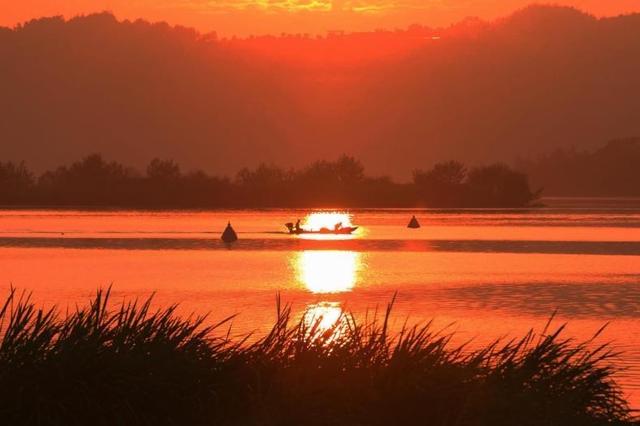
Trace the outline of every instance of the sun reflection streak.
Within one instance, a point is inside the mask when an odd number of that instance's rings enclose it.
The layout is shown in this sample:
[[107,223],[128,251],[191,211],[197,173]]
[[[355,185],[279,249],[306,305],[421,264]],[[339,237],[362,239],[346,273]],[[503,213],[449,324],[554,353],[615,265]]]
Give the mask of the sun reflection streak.
[[310,292],[319,294],[347,292],[353,289],[357,281],[359,273],[362,267],[361,253],[349,251],[320,251],[304,251],[298,254],[295,260],[295,264],[298,280],[303,283]]
[[320,303],[312,304],[308,306],[304,313],[303,320],[306,327],[310,328],[317,327],[317,331],[321,333],[332,328],[336,328],[336,324],[345,316],[339,302],[320,302]]
[[315,212],[310,214],[304,219],[303,226],[306,229],[314,231],[318,231],[323,228],[330,229],[334,229],[335,224],[340,224],[344,227],[352,226],[351,217],[350,213],[338,212],[330,212]]
[[[302,222],[302,228],[311,231],[319,231],[323,229],[329,230],[333,230],[338,223],[343,227],[353,227],[352,216],[350,213],[331,211],[323,211],[321,212],[313,212],[306,216]],[[321,233],[316,233],[312,234],[299,234],[297,238],[313,240],[350,240],[359,237],[355,234],[333,234],[329,233],[325,234]]]

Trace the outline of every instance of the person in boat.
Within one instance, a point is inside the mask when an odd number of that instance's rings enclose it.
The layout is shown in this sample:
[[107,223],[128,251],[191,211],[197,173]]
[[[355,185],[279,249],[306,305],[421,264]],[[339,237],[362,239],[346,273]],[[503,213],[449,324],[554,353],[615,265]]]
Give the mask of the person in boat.
[[334,229],[335,232],[339,232],[343,227],[343,226],[342,222],[339,222],[335,224]]
[[300,219],[297,219],[297,220],[294,227],[294,231],[300,233],[302,229],[301,230]]

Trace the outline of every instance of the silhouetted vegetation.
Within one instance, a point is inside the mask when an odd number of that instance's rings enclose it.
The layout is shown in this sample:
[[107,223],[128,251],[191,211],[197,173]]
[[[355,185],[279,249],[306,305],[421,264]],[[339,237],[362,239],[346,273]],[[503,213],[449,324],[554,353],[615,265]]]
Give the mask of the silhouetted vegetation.
[[116,309],[109,305],[109,292],[99,292],[89,305],[62,316],[54,310],[40,310],[26,297],[11,293],[0,313],[5,328],[0,340],[0,411],[4,423],[12,425],[380,425],[422,425],[426,423],[447,426],[632,425],[631,413],[614,378],[614,356],[608,346],[574,342],[561,336],[564,327],[535,337],[531,332],[518,341],[498,342],[476,350],[451,345],[451,336],[434,331],[430,325],[407,327],[395,334],[388,329],[390,306],[383,317],[360,321],[347,314],[327,330],[320,327],[320,318],[305,318],[295,323],[289,307],[278,304],[278,315],[270,334],[251,341],[230,339],[225,331],[230,319],[209,327],[203,317],[182,319],[176,315],[176,306],[152,312],[149,301],[124,303]]
[[521,159],[517,162],[518,168],[526,172],[531,178],[532,182],[545,188],[545,192],[549,195],[580,196],[640,196],[640,138],[613,140],[603,147],[593,151],[580,151],[575,149],[567,150],[561,149],[535,159]]
[[436,164],[433,168],[426,172],[414,171],[414,183],[422,199],[432,206],[463,207],[503,207],[528,206],[540,197],[541,191],[531,192],[526,174],[515,171],[505,164],[499,163],[493,165],[473,168],[469,172],[464,164],[454,161]]
[[18,204],[30,201],[35,185],[35,180],[34,176],[26,167],[24,163],[17,164],[10,162],[4,163],[0,162],[0,199],[3,203],[12,204]]
[[414,207],[419,206],[442,207],[522,207],[531,205],[540,195],[529,190],[526,176],[502,164],[473,168],[468,174],[465,166],[456,162],[438,164],[428,172],[416,171],[413,184],[394,183],[389,177],[366,177],[363,165],[355,159],[344,155],[334,161],[317,161],[299,170],[281,168],[274,165],[262,164],[254,169],[245,168],[238,172],[235,179],[211,176],[202,171],[183,172],[178,164],[171,160],[154,159],[149,164],[144,174],[116,162],[108,162],[95,153],[69,166],[62,166],[44,173],[37,180],[24,164],[0,163],[0,205],[19,205],[166,208],[315,207]]
[[333,35],[319,38],[289,35],[225,40],[190,29],[143,21],[119,21],[108,12],[65,20],[59,17],[37,19],[0,32],[0,57],[6,66],[0,66],[0,159],[25,160],[36,170],[46,170],[89,152],[99,152],[142,169],[151,157],[173,158],[186,168],[229,175],[246,165],[264,161],[298,168],[314,160],[346,151],[365,161],[370,172],[408,179],[412,170],[450,157],[474,164],[551,151],[559,147],[588,147],[620,135],[640,135],[640,84],[636,84],[640,61],[640,14],[599,19],[567,7],[531,7],[494,22],[467,20],[447,28],[412,27],[405,30]]

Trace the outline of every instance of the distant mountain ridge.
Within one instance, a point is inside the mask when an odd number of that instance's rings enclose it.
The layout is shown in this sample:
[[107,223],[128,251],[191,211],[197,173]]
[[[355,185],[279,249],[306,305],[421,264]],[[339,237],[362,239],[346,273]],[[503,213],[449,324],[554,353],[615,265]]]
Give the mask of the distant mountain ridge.
[[407,178],[413,169],[449,159],[480,163],[534,155],[569,146],[590,149],[609,139],[640,136],[640,14],[599,19],[567,7],[533,6],[491,23],[471,19],[441,30],[417,26],[405,30],[336,35],[320,38],[292,36],[221,40],[186,28],[144,22],[120,22],[107,13],[70,19],[48,18],[34,20],[14,29],[0,29],[0,160],[24,160],[34,169],[43,170],[93,152],[102,152],[107,158],[142,166],[154,157],[172,158],[187,166],[222,174],[267,161],[291,167],[344,153],[358,156],[372,172]]

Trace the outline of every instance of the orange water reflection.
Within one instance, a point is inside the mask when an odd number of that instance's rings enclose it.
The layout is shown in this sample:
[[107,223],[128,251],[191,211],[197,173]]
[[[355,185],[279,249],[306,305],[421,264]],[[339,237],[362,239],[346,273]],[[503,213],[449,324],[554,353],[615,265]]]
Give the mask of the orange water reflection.
[[[312,294],[326,295],[349,292],[355,288],[363,265],[361,253],[350,251],[318,251],[304,251],[297,254],[295,258],[295,266],[297,278]],[[308,305],[303,315],[303,320],[306,325],[316,337],[321,337],[327,330],[332,330],[330,340],[340,335],[342,326],[347,326],[344,322],[344,313],[340,302],[325,300]]]
[[358,276],[362,266],[361,253],[350,251],[332,251],[312,250],[298,253],[295,258],[294,264],[298,281],[302,283],[310,292],[318,294],[335,293],[339,293],[351,291],[355,286],[358,280]]
[[317,331],[321,333],[332,328],[336,327],[336,323],[342,319],[344,314],[340,302],[319,302],[308,306],[304,313],[303,319],[306,326],[310,328],[317,327]]
[[[319,231],[323,229],[332,230],[338,225],[342,227],[350,227],[354,226],[352,222],[352,214],[344,212],[328,211],[322,211],[318,212],[312,212],[305,217],[302,223],[302,227],[307,230],[314,231]],[[302,239],[317,240],[350,240],[356,238],[356,233],[361,234],[362,229],[358,229],[355,234],[300,234],[298,237]]]
[[304,227],[309,230],[318,231],[323,228],[330,229],[334,229],[335,224],[340,224],[344,227],[352,226],[351,219],[351,214],[342,212],[321,211],[323,212],[315,212],[311,213],[305,217],[303,224]]
[[[0,215],[0,235],[6,242],[0,249],[0,294],[6,295],[12,285],[21,290],[33,291],[35,303],[49,307],[56,303],[62,311],[85,305],[97,288],[113,284],[112,300],[116,303],[156,293],[154,306],[163,307],[179,302],[179,314],[210,313],[213,321],[237,314],[231,334],[242,336],[255,331],[258,338],[269,331],[274,321],[274,295],[279,292],[284,302],[293,304],[295,318],[321,318],[319,327],[333,329],[342,312],[352,313],[361,321],[374,306],[385,306],[398,291],[390,330],[396,331],[408,316],[411,322],[421,323],[435,319],[434,330],[455,323],[454,345],[471,341],[471,348],[478,348],[502,336],[519,337],[532,327],[541,331],[553,311],[558,310],[558,323],[569,322],[566,336],[581,341],[588,339],[607,321],[610,325],[601,339],[613,342],[622,355],[616,365],[625,369],[617,376],[633,407],[640,407],[640,254],[573,254],[571,249],[573,242],[640,242],[640,210],[623,210],[619,212],[561,211],[542,209],[537,212],[416,212],[423,226],[419,231],[405,228],[412,211],[356,211],[353,222],[362,226],[352,240],[369,240],[369,245],[345,241],[328,244],[303,241],[277,231],[286,220],[306,216],[304,211],[124,212],[3,211]],[[502,252],[487,242],[487,252],[437,250],[428,248],[431,240],[449,240],[458,244],[467,240],[512,241],[565,241],[566,253]],[[216,240],[230,219],[245,245],[228,250],[207,249],[206,243],[193,250],[174,249],[173,240],[184,239]],[[108,239],[119,242],[110,249],[94,249],[29,246],[30,237]],[[171,241],[164,249],[126,249],[136,239],[166,239]],[[277,248],[278,240],[296,243]],[[371,240],[396,242],[377,246]],[[322,239],[337,239],[334,235],[321,235]]]

